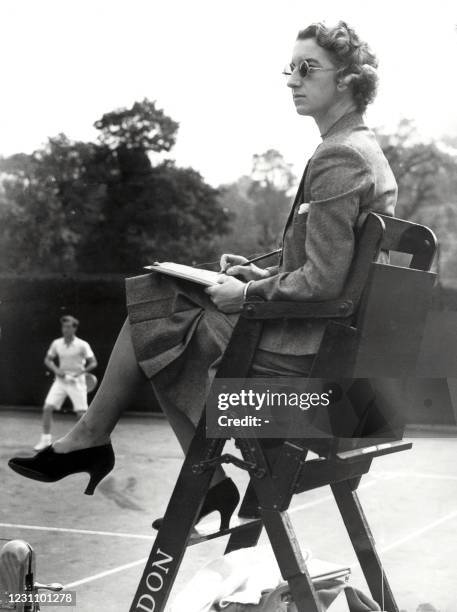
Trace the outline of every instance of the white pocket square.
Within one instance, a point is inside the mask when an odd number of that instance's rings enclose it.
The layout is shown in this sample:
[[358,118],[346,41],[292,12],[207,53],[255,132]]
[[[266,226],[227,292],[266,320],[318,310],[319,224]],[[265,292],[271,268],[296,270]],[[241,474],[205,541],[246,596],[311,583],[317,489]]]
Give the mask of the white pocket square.
[[307,213],[310,205],[309,203],[303,203],[299,206],[298,213],[299,215]]

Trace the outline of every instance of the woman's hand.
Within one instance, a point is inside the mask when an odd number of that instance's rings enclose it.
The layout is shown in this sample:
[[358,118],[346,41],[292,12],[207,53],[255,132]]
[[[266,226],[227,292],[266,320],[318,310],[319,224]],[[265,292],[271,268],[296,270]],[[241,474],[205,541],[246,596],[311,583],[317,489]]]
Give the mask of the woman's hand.
[[268,271],[258,267],[254,264],[245,265],[241,265],[248,261],[246,257],[230,254],[223,254],[220,261],[221,271],[222,272],[229,276],[240,276],[244,281],[254,280],[258,280],[269,277]]
[[244,300],[244,291],[245,283],[235,278],[221,274],[218,280],[218,284],[206,288],[206,292],[212,301],[219,310],[225,313],[235,313],[241,310]]
[[248,261],[247,257],[231,254],[222,254],[220,261],[220,269],[221,273],[225,273],[229,268],[233,266],[242,264]]
[[229,268],[225,273],[226,275],[231,276],[235,276],[240,277],[246,281],[254,280],[258,280],[269,277],[268,271],[260,268],[254,264],[251,264],[243,266],[239,265],[235,265]]

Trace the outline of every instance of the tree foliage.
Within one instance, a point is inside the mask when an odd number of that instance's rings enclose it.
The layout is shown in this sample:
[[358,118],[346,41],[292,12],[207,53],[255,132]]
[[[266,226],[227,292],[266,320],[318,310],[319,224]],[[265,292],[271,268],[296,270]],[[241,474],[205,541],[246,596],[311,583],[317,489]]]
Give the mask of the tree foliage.
[[421,213],[424,209],[446,201],[455,197],[455,189],[457,177],[457,166],[456,157],[451,155],[438,143],[434,141],[425,142],[420,140],[417,130],[413,122],[405,119],[400,122],[395,132],[390,134],[376,133],[382,148],[397,180],[399,191],[396,215],[406,219],[420,219]]
[[[194,169],[177,167],[173,162],[164,158],[176,142],[178,125],[151,101],[144,100],[127,109],[120,109],[104,114],[95,124],[99,135],[95,142],[70,141],[63,133],[49,139],[45,146],[31,154],[20,153],[0,160],[0,271],[24,273],[63,272],[136,272],[144,265],[157,259],[196,263],[218,259],[221,250],[253,255],[278,247],[290,206],[296,179],[289,165],[277,150],[271,149],[253,157],[251,174],[217,190],[206,184]],[[454,203],[457,189],[457,167],[454,141],[449,138],[445,144],[421,141],[412,121],[403,120],[393,134],[376,134],[399,183],[398,216],[433,224],[428,212],[443,203]]]
[[290,190],[296,180],[290,165],[277,150],[271,149],[260,155],[253,155],[252,183],[249,194],[255,204],[254,213],[259,229],[258,237],[259,245],[267,251],[277,247],[282,234],[282,230],[286,220],[291,205]]
[[233,217],[231,234],[225,237],[222,242],[223,249],[242,254],[253,256],[278,247],[282,237],[282,232],[291,204],[291,190],[296,181],[290,165],[277,150],[271,149],[263,153],[254,155],[251,174],[240,179],[235,183],[225,186],[222,191],[221,200],[222,205],[229,210]]
[[178,125],[151,101],[136,102],[130,109],[121,109],[106,114],[95,124],[99,132],[98,142],[72,142],[63,134],[50,138],[43,148],[31,154],[18,154],[0,160],[0,270],[12,272],[131,272],[153,260],[168,258],[185,262],[196,257],[211,257],[215,255],[217,237],[227,231],[229,217],[218,204],[218,191],[206,184],[198,173],[189,168],[178,168],[169,160],[158,160],[153,164],[150,156],[170,151],[175,142]]
[[124,148],[158,152],[170,151],[175,144],[178,124],[165,114],[163,110],[156,107],[155,102],[145,99],[141,102],[135,102],[130,109],[120,109],[104,114],[94,125],[100,131],[99,141],[112,149]]

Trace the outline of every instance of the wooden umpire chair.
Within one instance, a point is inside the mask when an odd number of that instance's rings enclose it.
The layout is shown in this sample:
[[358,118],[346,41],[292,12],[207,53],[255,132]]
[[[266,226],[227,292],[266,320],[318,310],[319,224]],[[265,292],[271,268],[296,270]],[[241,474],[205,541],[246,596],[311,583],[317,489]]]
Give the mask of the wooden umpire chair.
[[[403,426],[397,424],[384,443],[369,436],[369,410],[361,416],[358,437],[344,437],[339,424],[331,437],[315,440],[311,438],[285,439],[276,450],[275,459],[270,459],[268,446],[253,438],[246,439],[242,433],[234,440],[243,458],[222,452],[227,439],[207,438],[205,434],[206,419],[203,414],[184,462],[129,612],[148,611],[163,612],[187,546],[215,537],[230,535],[225,552],[256,545],[264,526],[283,577],[287,581],[298,612],[320,612],[318,599],[287,513],[293,495],[329,484],[373,598],[385,611],[398,612],[397,605],[375,548],[374,540],[356,492],[361,477],[369,471],[373,458],[411,448],[412,444],[402,440]],[[326,319],[327,323],[322,343],[312,366],[310,378],[337,380],[350,379],[361,381],[382,377],[406,380],[414,376],[426,316],[436,275],[430,271],[436,249],[436,240],[432,231],[426,227],[399,219],[370,213],[358,235],[356,251],[343,294],[337,299],[321,302],[271,302],[250,300],[246,302],[217,372],[217,378],[246,378],[262,331],[263,320],[279,318]],[[250,473],[249,490],[255,492],[259,506],[260,518],[199,539],[193,536],[193,530],[217,465],[229,462]],[[378,263],[380,251],[392,251],[410,255],[409,266]],[[307,460],[310,449],[318,454]],[[400,394],[396,400],[406,401]]]

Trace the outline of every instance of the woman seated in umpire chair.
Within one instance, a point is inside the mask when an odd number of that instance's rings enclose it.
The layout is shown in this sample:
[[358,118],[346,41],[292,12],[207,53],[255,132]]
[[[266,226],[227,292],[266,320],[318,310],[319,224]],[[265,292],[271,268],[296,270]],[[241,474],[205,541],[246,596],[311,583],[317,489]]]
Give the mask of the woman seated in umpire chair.
[[[363,114],[375,97],[378,78],[376,58],[367,44],[343,21],[332,28],[318,22],[299,32],[284,74],[297,114],[314,118],[322,140],[306,167],[284,230],[282,253],[278,265],[264,269],[253,264],[242,266],[247,260],[240,255],[222,254],[220,283],[205,289],[199,285],[154,273],[126,279],[128,318],[117,339],[103,381],[87,412],[65,436],[30,458],[17,457],[10,460],[9,466],[21,475],[40,481],[53,482],[77,472],[89,472],[90,480],[85,493],[93,494],[95,487],[114,467],[114,454],[109,438],[124,408],[141,389],[142,385],[150,383],[184,451],[188,448],[204,406],[209,387],[245,300],[254,296],[267,300],[321,301],[338,297],[342,290],[353,257],[356,232],[370,211],[393,215],[397,194],[396,180],[373,133],[364,123]],[[276,320],[265,323],[252,366],[251,376],[306,376],[322,338],[324,324],[318,321]],[[239,492],[220,467],[201,511],[200,518],[214,511],[220,512],[221,528],[226,528],[239,501]],[[256,515],[255,504],[242,515],[248,519]],[[263,50],[259,49],[253,64],[261,58]]]

